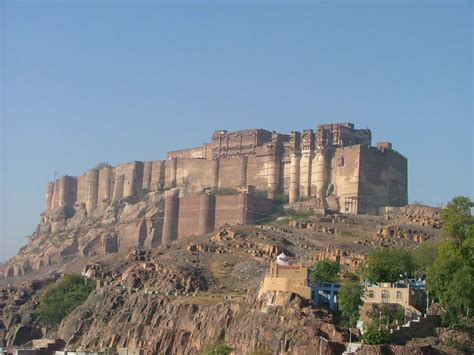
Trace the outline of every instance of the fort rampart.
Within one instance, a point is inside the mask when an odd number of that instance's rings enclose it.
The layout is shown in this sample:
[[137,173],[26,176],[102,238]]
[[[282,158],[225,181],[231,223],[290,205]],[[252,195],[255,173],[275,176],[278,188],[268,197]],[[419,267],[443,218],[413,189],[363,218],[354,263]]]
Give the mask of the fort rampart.
[[[140,190],[155,191],[167,191],[174,188],[180,188],[180,198],[197,195],[207,188],[216,190],[248,185],[255,186],[257,190],[265,192],[270,200],[279,195],[287,196],[290,202],[316,196],[323,206],[330,198],[338,210],[349,213],[367,213],[376,214],[381,207],[407,205],[407,159],[392,149],[391,143],[383,142],[371,147],[371,132],[367,129],[357,130],[351,123],[319,125],[317,131],[305,130],[301,132],[292,132],[288,135],[257,129],[232,132],[218,131],[213,133],[211,141],[200,147],[169,152],[165,161],[130,162],[113,167],[109,166],[90,170],[80,177],[64,176],[48,185],[46,197],[46,210],[78,203],[84,203],[89,214],[100,206],[107,206],[115,201],[136,195]],[[216,206],[216,219],[220,214],[220,201],[208,202]],[[188,202],[184,199],[182,205],[187,206]],[[195,207],[183,207],[182,211]]]

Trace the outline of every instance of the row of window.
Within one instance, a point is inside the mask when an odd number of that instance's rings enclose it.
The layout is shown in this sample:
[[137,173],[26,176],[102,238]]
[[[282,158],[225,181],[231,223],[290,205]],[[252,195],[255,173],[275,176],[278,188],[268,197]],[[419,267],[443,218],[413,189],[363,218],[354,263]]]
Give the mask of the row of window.
[[[390,294],[388,290],[382,290],[381,294],[382,298],[382,301],[388,301],[390,297]],[[402,293],[401,291],[397,291],[396,294],[396,299],[398,300],[402,300]],[[373,290],[369,290],[368,293],[368,298],[374,298],[374,292]]]

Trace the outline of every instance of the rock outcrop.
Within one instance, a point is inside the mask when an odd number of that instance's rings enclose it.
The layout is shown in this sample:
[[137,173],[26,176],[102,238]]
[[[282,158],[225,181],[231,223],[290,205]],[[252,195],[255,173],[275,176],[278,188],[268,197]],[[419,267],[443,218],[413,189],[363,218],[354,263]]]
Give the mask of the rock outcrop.
[[[319,351],[319,346],[325,346],[324,350],[326,354],[338,354],[345,348],[341,343],[346,337],[345,331],[334,325],[334,316],[328,311],[316,308],[295,294],[276,292],[269,292],[258,298],[251,294],[240,302],[224,301],[209,305],[203,305],[153,294],[144,294],[139,292],[131,294],[120,288],[108,286],[92,294],[85,304],[80,307],[62,323],[57,334],[67,342],[66,348],[102,349],[106,347],[127,347],[131,349],[145,349],[153,353],[168,354],[198,354],[205,345],[219,339],[223,340],[235,349],[236,353],[243,354],[255,349],[268,349],[274,353],[313,354]],[[322,345],[319,336],[323,336],[331,341]]]
[[73,207],[59,207],[43,214],[40,223],[26,244],[17,255],[8,261],[4,268],[3,276],[8,277],[25,275],[33,270],[63,263],[74,258],[115,253],[137,247],[152,247],[158,245],[160,241],[154,241],[154,227],[161,221],[163,214],[163,196],[159,193],[147,193],[141,201],[124,200],[118,201],[103,209],[98,209],[91,213],[87,212],[84,204],[80,204]]
[[0,343],[4,343],[4,347],[11,346],[16,346],[24,344],[34,339],[42,338],[46,332],[46,328],[42,322],[36,318],[33,311],[38,302],[39,295],[38,291],[44,286],[45,282],[37,280],[26,281],[15,287],[4,287],[0,289]]

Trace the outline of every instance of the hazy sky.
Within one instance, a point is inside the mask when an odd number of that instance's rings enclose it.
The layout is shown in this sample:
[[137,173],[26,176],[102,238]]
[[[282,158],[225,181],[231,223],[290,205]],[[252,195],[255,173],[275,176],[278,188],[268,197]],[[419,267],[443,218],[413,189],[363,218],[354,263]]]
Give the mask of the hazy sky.
[[473,196],[472,33],[472,1],[407,1],[351,4],[342,1],[313,3],[267,2],[119,2],[77,1],[71,5],[61,1],[46,3],[4,1],[0,3],[1,112],[1,228],[0,261],[14,255],[38,223],[43,209],[46,186],[56,171],[60,174],[79,175],[102,160],[114,164],[135,160],[162,160],[168,150],[196,146],[208,141],[214,129],[266,128],[286,133],[326,123],[352,121],[358,128],[371,128],[374,143],[380,140],[392,141],[395,149],[409,158],[409,200],[435,205],[444,204],[455,195]]

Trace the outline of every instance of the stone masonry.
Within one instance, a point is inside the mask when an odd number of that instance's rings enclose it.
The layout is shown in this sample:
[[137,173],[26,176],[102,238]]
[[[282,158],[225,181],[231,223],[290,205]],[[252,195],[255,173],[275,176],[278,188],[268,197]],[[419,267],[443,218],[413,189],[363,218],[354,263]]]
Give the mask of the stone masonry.
[[[272,199],[279,195],[287,196],[291,202],[315,197],[323,207],[330,201],[340,212],[360,214],[377,214],[380,208],[386,206],[403,206],[407,204],[407,159],[392,148],[392,144],[387,142],[378,143],[376,147],[371,146],[371,131],[367,129],[355,129],[353,123],[318,125],[316,132],[310,129],[289,134],[282,134],[261,129],[253,129],[231,132],[223,130],[214,132],[210,142],[196,148],[168,152],[167,160],[157,161],[138,161],[90,170],[78,177],[64,176],[48,185],[46,197],[46,210],[52,210],[58,207],[84,203],[89,214],[99,207],[111,205],[115,201],[136,195],[142,190],[151,191],[164,191],[179,188],[180,198],[195,195],[207,188],[216,189],[235,188],[239,186],[253,185]],[[204,197],[196,206],[216,203]],[[202,231],[208,230],[203,219],[198,226]]]

